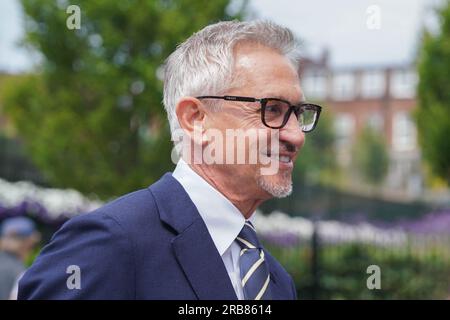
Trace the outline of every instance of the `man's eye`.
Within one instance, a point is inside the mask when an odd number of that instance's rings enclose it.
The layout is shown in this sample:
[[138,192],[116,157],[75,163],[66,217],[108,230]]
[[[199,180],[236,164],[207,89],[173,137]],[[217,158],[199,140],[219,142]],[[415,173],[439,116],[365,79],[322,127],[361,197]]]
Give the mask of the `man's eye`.
[[266,106],[266,112],[272,113],[275,114],[281,114],[282,108],[280,105],[270,105]]

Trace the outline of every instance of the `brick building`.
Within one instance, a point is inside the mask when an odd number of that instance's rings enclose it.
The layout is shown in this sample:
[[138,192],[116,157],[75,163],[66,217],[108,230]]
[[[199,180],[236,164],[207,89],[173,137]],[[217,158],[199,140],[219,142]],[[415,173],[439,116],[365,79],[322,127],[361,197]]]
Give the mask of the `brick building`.
[[420,162],[420,152],[417,141],[417,133],[416,126],[412,118],[412,112],[416,105],[415,95],[417,82],[417,76],[414,65],[410,64],[399,65],[333,68],[328,64],[328,53],[324,52],[318,60],[304,58],[300,64],[300,71],[303,90],[308,100],[319,101],[324,104],[327,110],[333,112],[335,121],[334,126],[336,137],[336,146],[338,161],[344,167],[351,165],[351,148],[357,136],[365,126],[369,126],[384,136],[390,157],[390,166],[385,182],[385,187],[403,191],[412,196],[418,196],[422,191],[422,178]]

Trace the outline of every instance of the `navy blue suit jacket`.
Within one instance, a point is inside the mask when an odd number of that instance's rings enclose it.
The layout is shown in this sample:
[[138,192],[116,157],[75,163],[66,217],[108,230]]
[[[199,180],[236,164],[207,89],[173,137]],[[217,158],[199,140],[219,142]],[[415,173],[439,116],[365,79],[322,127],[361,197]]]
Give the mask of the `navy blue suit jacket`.
[[[158,181],[146,189],[140,190],[124,196],[90,213],[80,215],[69,220],[55,235],[20,281],[18,299],[228,299],[237,299],[223,262],[204,223],[195,206],[183,188],[168,172]],[[292,279],[278,262],[265,251],[271,275],[270,288],[274,299],[296,299],[296,292]],[[67,286],[68,279],[75,273],[66,270],[71,264],[79,267],[80,289]]]

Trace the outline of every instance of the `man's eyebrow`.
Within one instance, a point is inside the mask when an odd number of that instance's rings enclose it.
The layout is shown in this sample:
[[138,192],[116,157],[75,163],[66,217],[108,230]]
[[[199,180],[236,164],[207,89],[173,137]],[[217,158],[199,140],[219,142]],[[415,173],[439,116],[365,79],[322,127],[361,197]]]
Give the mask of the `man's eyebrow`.
[[287,101],[292,105],[297,105],[305,103],[306,101],[303,94],[298,103],[292,103],[292,101],[284,96],[277,94],[269,94],[265,95],[265,98],[272,98],[279,99]]

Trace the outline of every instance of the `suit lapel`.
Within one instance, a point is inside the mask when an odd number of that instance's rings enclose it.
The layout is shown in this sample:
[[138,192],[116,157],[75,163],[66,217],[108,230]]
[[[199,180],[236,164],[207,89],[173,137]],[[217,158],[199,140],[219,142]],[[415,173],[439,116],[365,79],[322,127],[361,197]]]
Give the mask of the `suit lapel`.
[[265,253],[266,260],[268,264],[270,273],[270,279],[269,288],[271,292],[271,293],[272,300],[289,300],[293,299],[293,295],[292,297],[287,291],[285,287],[281,286],[279,279],[279,275],[277,269],[276,264],[273,257],[264,249]]
[[175,230],[178,235],[173,239],[172,244],[176,258],[184,272],[196,295],[200,299],[222,299],[226,300],[237,299],[229,277],[223,262],[205,225],[195,206],[183,188],[170,173],[166,173],[159,181],[152,185],[149,189],[154,196],[156,203],[158,207],[161,220]]
[[203,221],[200,217],[193,224],[177,237],[173,240],[173,247],[178,260],[191,284],[196,294],[199,299],[220,299],[224,300],[237,299],[226,269],[220,256],[213,242]]
[[277,276],[275,272],[271,271],[270,274],[271,279],[269,284],[269,288],[271,293],[272,300],[289,299],[285,294],[286,290],[279,286],[278,282],[277,281]]

